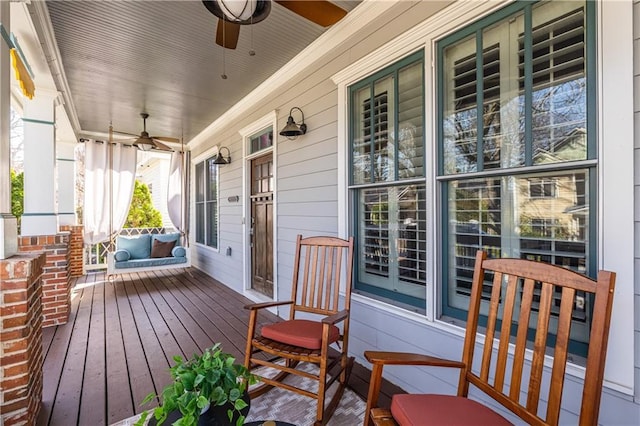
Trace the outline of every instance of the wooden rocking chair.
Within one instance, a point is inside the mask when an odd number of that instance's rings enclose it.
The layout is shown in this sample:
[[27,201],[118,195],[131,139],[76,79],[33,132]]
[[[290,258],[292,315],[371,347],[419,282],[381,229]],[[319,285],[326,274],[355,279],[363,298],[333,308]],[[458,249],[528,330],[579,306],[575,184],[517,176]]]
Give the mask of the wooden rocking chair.
[[[596,281],[564,268],[548,264],[518,259],[486,259],[485,252],[479,251],[476,256],[462,361],[453,361],[417,354],[366,351],[365,356],[373,365],[367,404],[366,425],[428,425],[455,424],[500,425],[511,424],[503,417],[483,404],[467,398],[470,384],[531,425],[557,425],[559,421],[572,314],[577,291],[594,294],[590,337],[579,421],[580,425],[597,425],[604,371],[615,279],[615,273],[601,270]],[[384,365],[402,365],[452,367],[461,369],[457,395],[419,394],[393,395],[390,410],[376,407]],[[558,307],[555,347],[548,392],[543,392],[543,370],[552,306]],[[493,283],[484,342],[477,340],[480,304],[485,273],[493,273]],[[525,367],[527,335],[530,329],[536,330],[530,369]],[[532,306],[538,300],[537,324],[530,324]],[[541,393],[546,395],[546,413],[539,413]],[[479,349],[479,362],[474,364],[474,350]],[[495,338],[497,345],[496,359],[492,360]],[[516,330],[515,339],[510,343],[511,330]],[[561,295],[559,305],[555,304],[554,295]],[[472,371],[472,365],[480,367],[478,373]],[[502,314],[501,326],[498,317],[499,307]],[[509,357],[510,345],[513,349],[513,357]],[[520,394],[527,388],[526,397]]]
[[[250,316],[244,366],[251,369],[261,366],[276,369],[278,374],[270,378],[262,376],[262,384],[250,392],[251,398],[255,398],[275,386],[317,399],[317,413],[315,425],[324,425],[332,415],[341,398],[353,364],[353,357],[348,357],[348,337],[353,258],[353,237],[348,240],[332,237],[313,237],[303,238],[298,234],[294,264],[291,300],[287,301],[259,303],[245,306],[250,311]],[[256,320],[259,309],[290,304],[289,320],[263,326],[261,332],[256,334]],[[318,382],[317,391],[299,388],[281,381],[290,374],[295,374]],[[314,363],[319,369],[317,375],[297,368],[301,362]],[[326,391],[338,379],[338,387],[329,403],[325,405]],[[345,277],[343,308],[339,307],[341,277]],[[334,343],[338,350],[331,347]]]

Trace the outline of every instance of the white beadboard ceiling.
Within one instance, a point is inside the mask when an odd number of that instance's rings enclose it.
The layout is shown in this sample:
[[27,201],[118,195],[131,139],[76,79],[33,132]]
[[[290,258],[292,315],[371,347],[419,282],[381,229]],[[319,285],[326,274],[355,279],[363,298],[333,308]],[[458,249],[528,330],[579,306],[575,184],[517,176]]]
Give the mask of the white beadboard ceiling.
[[[68,87],[80,128],[75,130],[81,135],[105,134],[111,122],[115,131],[138,135],[142,129],[141,111],[148,112],[147,129],[152,136],[184,137],[185,142],[190,140],[327,30],[274,3],[270,15],[262,22],[241,28],[237,50],[225,50],[214,43],[217,20],[199,0],[176,1],[46,1],[47,9]],[[347,11],[353,10],[360,1],[332,1]],[[255,50],[255,56],[248,55],[250,50]],[[228,78],[222,80],[223,69]]]

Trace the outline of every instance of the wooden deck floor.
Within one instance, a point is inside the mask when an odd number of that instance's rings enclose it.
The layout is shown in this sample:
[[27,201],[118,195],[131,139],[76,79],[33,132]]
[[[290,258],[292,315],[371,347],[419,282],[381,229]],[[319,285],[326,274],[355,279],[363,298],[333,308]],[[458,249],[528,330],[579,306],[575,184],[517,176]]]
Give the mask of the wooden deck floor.
[[[72,311],[68,323],[62,326],[45,328],[43,332],[44,373],[43,382],[43,402],[37,425],[65,426],[74,425],[107,425],[138,413],[146,408],[138,405],[149,392],[159,392],[170,380],[168,369],[175,355],[188,357],[219,341],[224,350],[235,355],[242,361],[246,336],[248,313],[243,307],[249,300],[196,269],[191,267],[192,276],[180,270],[139,273],[121,275],[112,282],[106,282],[104,273],[89,274],[78,279],[73,292]],[[356,364],[349,385],[365,399],[370,371]],[[400,390],[386,384],[380,399],[384,405],[388,401],[388,394]],[[258,316],[261,323],[277,322],[277,317],[267,312]]]

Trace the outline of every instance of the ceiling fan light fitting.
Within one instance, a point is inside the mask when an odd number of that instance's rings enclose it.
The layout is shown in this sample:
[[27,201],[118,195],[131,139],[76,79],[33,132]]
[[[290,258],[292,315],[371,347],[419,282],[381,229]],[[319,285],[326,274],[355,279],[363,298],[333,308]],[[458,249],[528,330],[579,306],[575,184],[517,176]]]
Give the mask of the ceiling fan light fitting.
[[137,148],[142,151],[150,151],[154,149],[155,145],[151,139],[150,138],[140,137],[135,141],[133,145]]
[[257,0],[218,0],[218,3],[222,11],[227,19],[232,22],[236,22],[245,21],[251,18],[255,12],[257,5]]
[[[202,0],[204,5],[210,13],[221,19],[235,24],[246,25],[251,25],[262,21],[269,15],[271,8],[271,4],[270,0]],[[238,15],[237,10],[243,11]]]

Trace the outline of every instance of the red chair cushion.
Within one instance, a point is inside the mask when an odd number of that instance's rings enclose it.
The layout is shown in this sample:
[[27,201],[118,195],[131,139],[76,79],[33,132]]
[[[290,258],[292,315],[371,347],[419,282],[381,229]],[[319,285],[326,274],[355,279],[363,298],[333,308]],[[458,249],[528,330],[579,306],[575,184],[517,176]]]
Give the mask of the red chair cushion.
[[[279,342],[314,350],[321,348],[322,338],[322,323],[317,321],[305,320],[289,320],[263,326],[261,333],[262,337],[268,338]],[[339,338],[340,334],[340,330],[335,325],[329,325],[329,344],[336,342]]]
[[431,394],[397,394],[392,397],[391,410],[393,417],[400,426],[423,426],[432,425],[465,426],[469,425],[480,426],[490,426],[513,425],[509,421],[489,408],[471,399],[456,396]]

